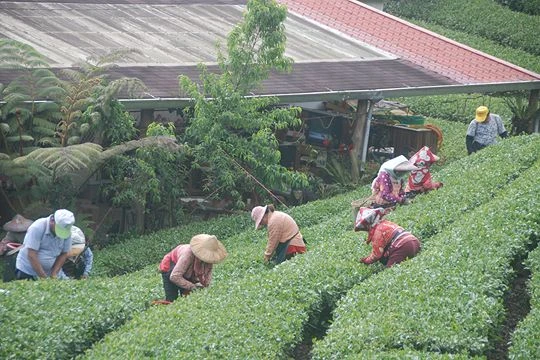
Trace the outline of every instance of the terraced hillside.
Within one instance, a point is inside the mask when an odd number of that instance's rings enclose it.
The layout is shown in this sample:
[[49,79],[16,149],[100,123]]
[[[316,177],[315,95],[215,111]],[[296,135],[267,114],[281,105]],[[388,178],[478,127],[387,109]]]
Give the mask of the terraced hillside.
[[[321,337],[313,346],[313,358],[402,357],[406,354],[424,358],[485,356],[495,344],[505,313],[503,298],[512,281],[512,264],[537,245],[540,221],[538,179],[540,172],[540,136],[523,136],[512,138],[443,167],[435,176],[446,184],[440,190],[416,198],[412,205],[399,207],[389,217],[421,237],[424,248],[419,256],[391,269],[360,264],[357,260],[371,250],[362,242],[363,235],[353,232],[350,201],[369,194],[368,186],[330,199],[314,202],[291,210],[309,241],[309,252],[271,269],[260,262],[266,232],[257,232],[242,218],[219,219],[188,229],[194,232],[230,225],[235,230],[221,234],[230,254],[226,262],[216,266],[214,284],[209,288],[181,299],[170,306],[152,307],[149,301],[161,295],[161,280],[154,260],[140,270],[121,276],[98,278],[85,282],[17,282],[4,284],[0,311],[2,327],[12,329],[5,336],[0,352],[1,358],[71,358],[77,355],[87,358],[259,358],[278,359],[295,357],[295,348],[300,344],[308,344],[314,333]],[[169,230],[146,240],[171,244],[188,239],[187,232]],[[530,345],[517,341],[511,351],[517,353]],[[333,311],[334,315],[328,334],[324,334],[328,314]]]

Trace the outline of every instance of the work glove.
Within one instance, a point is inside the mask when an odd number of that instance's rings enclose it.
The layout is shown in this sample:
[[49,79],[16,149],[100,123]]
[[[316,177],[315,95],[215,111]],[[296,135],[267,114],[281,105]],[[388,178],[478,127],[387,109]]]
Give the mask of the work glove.
[[203,286],[200,282],[198,282],[193,285],[195,285],[195,289],[200,289],[204,288],[204,284]]

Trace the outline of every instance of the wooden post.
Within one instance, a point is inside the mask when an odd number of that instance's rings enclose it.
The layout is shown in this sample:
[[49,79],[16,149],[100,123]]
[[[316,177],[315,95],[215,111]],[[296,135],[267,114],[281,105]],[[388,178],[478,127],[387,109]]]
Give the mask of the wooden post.
[[530,91],[529,97],[529,101],[527,109],[525,118],[529,121],[528,127],[529,133],[538,132],[538,123],[540,120],[537,113],[539,109],[539,100],[540,90],[536,89]]
[[356,113],[354,115],[354,123],[353,132],[351,138],[353,144],[353,148],[350,153],[351,159],[351,174],[353,182],[358,183],[360,179],[360,165],[359,158],[364,146],[364,142],[368,142],[369,134],[366,134],[367,118],[368,100],[358,100]]

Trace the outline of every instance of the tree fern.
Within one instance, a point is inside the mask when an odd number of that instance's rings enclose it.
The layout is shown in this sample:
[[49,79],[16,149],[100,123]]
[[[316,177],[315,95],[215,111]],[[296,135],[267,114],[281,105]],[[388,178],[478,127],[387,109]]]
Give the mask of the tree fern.
[[[27,153],[29,149],[37,145],[42,137],[50,137],[50,131],[46,130],[54,127],[59,107],[53,102],[47,106],[42,106],[37,101],[46,99],[53,100],[61,96],[64,92],[57,77],[50,69],[45,57],[30,46],[13,40],[0,39],[0,67],[12,69],[17,76],[2,90],[4,104],[2,106],[2,122],[9,126],[6,135],[4,147],[9,151],[21,154]],[[35,117],[40,119],[41,126],[34,126]],[[44,122],[49,123],[43,127]]]

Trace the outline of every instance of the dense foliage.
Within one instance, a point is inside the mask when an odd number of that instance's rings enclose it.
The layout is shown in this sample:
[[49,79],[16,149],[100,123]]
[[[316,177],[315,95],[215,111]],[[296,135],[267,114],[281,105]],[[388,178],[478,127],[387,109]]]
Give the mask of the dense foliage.
[[248,2],[243,21],[232,30],[227,39],[227,54],[218,53],[220,74],[211,73],[204,65],[200,65],[202,72],[198,84],[185,76],[180,77],[180,84],[193,100],[193,116],[187,129],[185,139],[192,147],[192,167],[203,169],[204,177],[202,187],[216,198],[227,199],[237,208],[244,208],[247,199],[270,198],[268,189],[284,191],[293,188],[308,187],[306,174],[291,171],[280,165],[280,153],[275,132],[282,129],[293,128],[302,122],[298,117],[300,109],[296,107],[279,107],[277,98],[253,98],[247,97],[269,74],[271,70],[288,71],[293,61],[284,55],[286,38],[284,24],[287,14],[286,8],[275,1],[252,0]]
[[[540,358],[540,337],[537,335],[540,334],[540,248],[537,248],[529,253],[529,257],[526,261],[526,265],[530,269],[532,276],[529,282],[529,290],[531,298],[530,302],[531,310],[527,316],[518,326],[513,334],[509,351],[509,359],[535,359]],[[536,235],[537,241],[540,236],[540,231],[536,231]]]
[[539,16],[535,16],[516,12],[502,6],[491,0],[433,0],[429,1],[419,0],[408,0],[402,1],[395,0],[387,2],[384,10],[401,17],[420,19],[441,25],[451,29],[462,31],[471,34],[478,35],[513,48],[520,49],[536,56],[540,56],[540,39],[537,35]]

